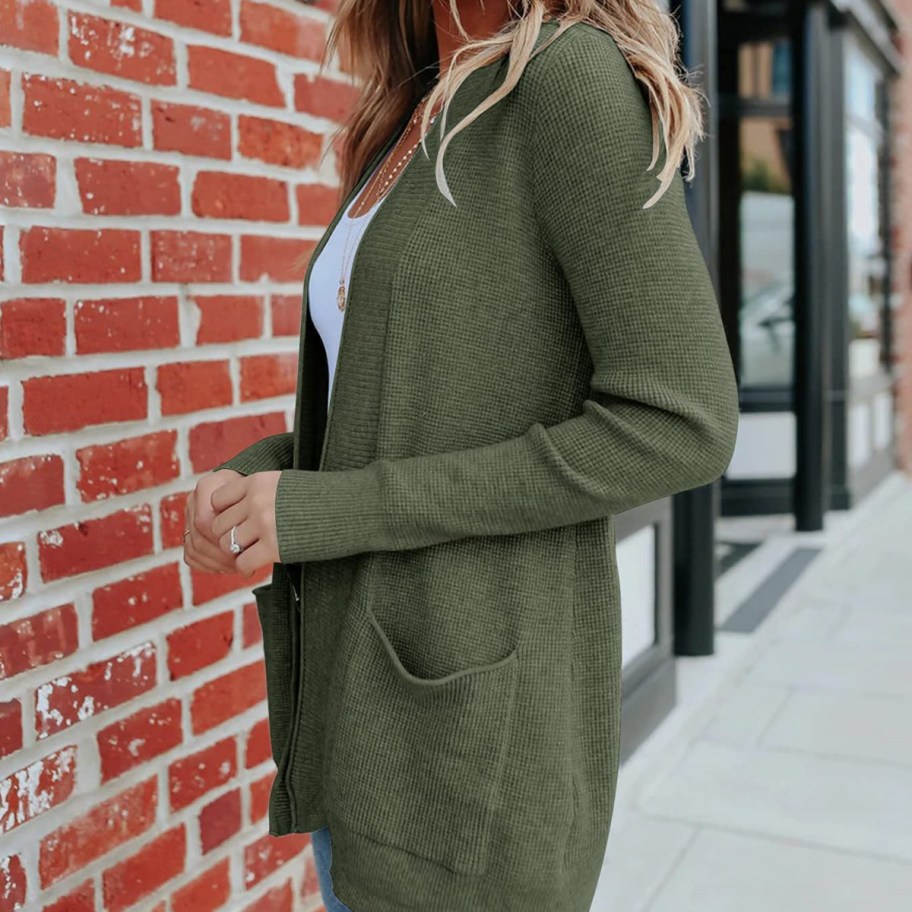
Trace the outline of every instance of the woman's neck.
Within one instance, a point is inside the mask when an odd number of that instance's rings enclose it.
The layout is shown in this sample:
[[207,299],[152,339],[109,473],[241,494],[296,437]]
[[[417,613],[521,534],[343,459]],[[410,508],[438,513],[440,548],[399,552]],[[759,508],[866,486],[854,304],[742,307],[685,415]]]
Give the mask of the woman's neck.
[[[477,39],[487,37],[499,31],[509,19],[509,0],[485,0],[483,5],[477,0],[457,0],[456,4],[461,23],[472,39]],[[433,0],[432,6],[438,49],[440,72],[441,78],[446,72],[455,53],[465,42],[450,11],[450,0]]]

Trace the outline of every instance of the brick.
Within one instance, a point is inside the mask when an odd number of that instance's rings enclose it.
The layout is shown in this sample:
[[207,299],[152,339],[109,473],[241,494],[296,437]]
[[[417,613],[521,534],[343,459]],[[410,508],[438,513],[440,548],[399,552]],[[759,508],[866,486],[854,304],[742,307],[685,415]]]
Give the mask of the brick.
[[183,546],[183,533],[185,529],[185,508],[188,492],[180,492],[163,498],[160,504],[160,520],[162,543],[164,549]]
[[178,347],[180,340],[178,298],[171,296],[145,296],[139,297],[109,299],[77,300],[74,310],[74,325],[77,354],[88,354],[170,348]]
[[272,295],[270,301],[272,329],[272,336],[298,336],[300,332],[303,310],[303,295]]
[[58,51],[58,39],[59,29],[56,5],[50,0],[0,0],[0,44],[24,50],[35,51],[56,56]]
[[228,160],[232,156],[231,137],[231,122],[228,114],[200,107],[153,100],[151,108],[153,127],[153,144],[155,149],[163,151],[174,151],[189,155]]
[[262,631],[260,626],[255,602],[249,602],[242,607],[242,648],[248,648],[262,641]]
[[179,746],[183,741],[181,711],[181,704],[179,698],[171,698],[154,706],[145,708],[132,715],[99,730],[96,737],[101,765],[101,782],[105,783]]
[[4,235],[2,226],[0,226],[0,281],[5,280],[5,268],[3,246],[3,241]]
[[275,775],[271,773],[250,783],[249,790],[249,823],[255,823],[268,816],[268,809],[271,790]]
[[158,18],[168,20],[184,26],[209,32],[219,35],[230,36],[232,32],[230,0],[155,0],[154,15]]
[[65,354],[66,321],[64,300],[55,298],[27,298],[9,300],[0,304],[0,358],[11,359],[42,355],[59,356]]
[[152,552],[152,523],[149,505],[143,505],[98,518],[85,520],[38,534],[39,561],[44,581],[52,581],[118,564]]
[[54,902],[43,907],[42,912],[95,912],[95,891],[93,881],[90,877],[80,885]]
[[110,5],[114,8],[124,8],[132,10],[136,12],[142,12],[142,0],[110,0]]
[[185,824],[180,824],[151,840],[132,856],[114,865],[102,873],[102,884],[105,910],[119,912],[134,905],[141,899],[157,890],[185,870],[187,850]]
[[0,602],[12,600],[21,597],[26,590],[28,577],[24,542],[8,542],[0,544]]
[[4,440],[9,436],[8,413],[8,398],[8,387],[0,387],[0,441]]
[[249,580],[238,573],[216,574],[192,570],[191,577],[192,600],[194,605],[199,605],[232,592],[248,589],[261,577],[263,581],[268,581],[268,574],[261,571]]
[[244,847],[244,883],[246,888],[250,889],[279,868],[298,857],[310,844],[309,834],[290,834],[279,840],[267,834]]
[[288,186],[284,181],[249,175],[202,171],[197,174],[193,186],[191,201],[193,213],[201,218],[238,219],[260,221],[287,222],[290,217]]
[[170,899],[170,912],[209,912],[226,907],[231,895],[230,864],[229,859],[224,858],[184,886],[174,892]]
[[6,462],[0,464],[0,517],[18,515],[34,510],[41,510],[65,503],[65,497],[63,483],[63,462],[60,456],[52,454],[24,457]]
[[190,675],[223,659],[230,654],[234,638],[234,613],[229,611],[203,619],[173,631],[166,636],[168,669],[171,680],[176,680]]
[[23,382],[24,403],[23,410],[25,429],[31,435],[59,433],[112,422],[142,419],[146,417],[148,393],[142,368],[108,370],[88,373],[29,378]]
[[145,642],[114,656],[94,662],[84,668],[63,675],[36,688],[35,697],[35,727],[37,739],[45,738],[109,709],[122,705],[151,690],[156,686],[156,652],[152,642]]
[[83,84],[74,80],[27,74],[22,77],[24,97],[23,116],[23,131],[28,134],[73,141],[102,143],[131,147],[142,146],[142,119],[140,97],[134,94],[112,88]]
[[197,735],[210,730],[239,715],[266,698],[265,677],[262,660],[249,665],[236,669],[202,685],[192,694],[190,704],[191,731]]
[[171,429],[110,444],[90,446],[76,451],[76,456],[80,469],[77,487],[84,502],[94,501],[156,486],[178,477],[181,471],[176,451],[177,432]]
[[11,855],[0,858],[0,907],[6,912],[12,912],[25,907],[27,888],[27,873],[20,855]]
[[97,641],[121,632],[154,621],[170,612],[181,609],[183,599],[178,565],[173,562],[95,589],[92,595],[92,640]]
[[189,449],[191,466],[194,473],[206,471],[235,455],[247,446],[267,436],[286,431],[286,424],[284,416],[280,411],[268,414],[220,420],[212,422],[201,423],[190,429],[189,438]]
[[296,260],[310,255],[316,246],[315,242],[296,238],[281,238],[256,235],[243,235],[241,239],[241,281],[256,282],[264,280],[285,283],[290,283],[303,280],[304,269],[295,265]]
[[244,762],[245,768],[250,769],[263,763],[272,758],[269,734],[268,717],[257,722],[248,730],[245,748],[245,755]]
[[196,339],[196,345],[225,343],[260,337],[263,332],[263,299],[255,296],[227,295],[216,295],[205,297],[195,296],[191,300],[199,308],[200,318]]
[[[290,880],[286,880],[283,884],[267,891],[258,898],[245,906],[244,912],[292,912],[297,907]],[[320,912],[321,906],[317,905],[317,912]],[[320,894],[315,894],[316,898]]]
[[228,361],[201,361],[161,365],[157,373],[157,387],[161,400],[161,412],[163,416],[188,413],[218,406],[231,404],[233,397]]
[[240,12],[241,41],[260,46],[291,56],[318,61],[321,59],[326,43],[326,30],[322,21],[299,11],[293,11],[268,4],[242,0]]
[[208,747],[174,761],[168,767],[169,808],[172,813],[180,810],[192,804],[208,792],[233,779],[237,774],[237,752],[234,738],[225,738]]
[[230,235],[219,235],[188,231],[162,231],[151,231],[152,265],[152,279],[157,282],[199,283],[204,282],[226,282],[232,279],[231,268],[232,264],[231,239]]
[[70,819],[61,827],[45,836],[40,842],[38,866],[41,887],[45,889],[70,874],[80,870],[104,855],[147,831],[155,825],[158,802],[157,776],[151,777],[97,804],[86,813],[75,819]]
[[0,804],[0,833],[4,833],[41,815],[66,801],[73,792],[75,785],[76,746],[70,745],[37,759],[0,780],[0,795],[4,796]]
[[277,80],[275,65],[269,62],[229,51],[209,47],[192,45],[187,48],[188,58],[189,88],[221,96],[246,100],[260,104],[275,107],[285,107],[285,99]]
[[307,129],[291,124],[270,119],[239,114],[238,121],[239,151],[242,156],[276,165],[300,169],[319,165],[324,136]]
[[180,189],[178,179],[179,167],[149,162],[136,162],[78,158],[75,162],[75,173],[82,203],[83,212],[95,215],[178,215],[181,210]]
[[10,756],[23,748],[23,722],[22,705],[19,699],[0,702],[0,757]]
[[74,605],[70,603],[43,611],[31,616],[15,620],[0,626],[0,680],[5,680],[27,671],[43,666],[75,653],[79,647],[77,617]]
[[116,283],[136,282],[141,278],[140,235],[138,231],[119,229],[69,229],[37,226],[23,230],[20,236],[20,252],[22,264],[22,280],[26,283],[64,282],[68,284],[87,283]]
[[242,358],[240,362],[240,387],[241,401],[248,401],[285,395],[294,394],[296,389],[298,357],[296,353],[280,353],[276,354],[259,355]]
[[199,827],[201,848],[204,855],[219,847],[241,831],[242,821],[241,793],[239,789],[235,789],[215,799],[200,810],[199,817]]
[[358,98],[358,90],[350,84],[320,76],[313,76],[306,74],[296,74],[294,80],[294,107],[298,111],[339,123],[345,122]]
[[298,210],[298,221],[300,225],[309,226],[325,226],[332,220],[340,204],[339,187],[320,184],[301,184],[296,187],[296,194]]
[[56,160],[53,156],[41,153],[33,153],[0,151],[0,205],[9,207],[32,208],[49,208],[54,206],[56,190]]
[[0,127],[7,127],[11,125],[10,90],[10,85],[11,79],[9,70],[0,69]]

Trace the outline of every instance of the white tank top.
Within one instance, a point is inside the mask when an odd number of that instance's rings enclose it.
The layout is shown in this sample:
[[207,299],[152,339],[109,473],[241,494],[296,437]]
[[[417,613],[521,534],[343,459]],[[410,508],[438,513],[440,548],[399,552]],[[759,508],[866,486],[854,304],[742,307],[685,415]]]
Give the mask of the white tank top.
[[344,318],[347,310],[340,311],[336,302],[342,265],[343,250],[346,246],[345,282],[346,290],[350,287],[351,273],[356,251],[364,232],[383,200],[379,199],[367,212],[355,217],[348,215],[357,199],[357,195],[336,225],[320,252],[312,267],[309,282],[309,307],[312,320],[323,342],[327,357],[329,376],[327,402],[328,409],[331,396]]

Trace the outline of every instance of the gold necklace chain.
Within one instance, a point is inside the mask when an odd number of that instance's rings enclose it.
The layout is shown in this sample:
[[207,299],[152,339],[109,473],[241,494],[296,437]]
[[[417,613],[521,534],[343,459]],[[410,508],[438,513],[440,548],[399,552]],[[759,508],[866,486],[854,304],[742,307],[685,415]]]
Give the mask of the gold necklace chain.
[[[388,175],[387,170],[404,138],[412,127],[417,123],[426,105],[429,95],[426,95],[419,103],[408,123],[389,154],[385,157],[377,174],[377,180],[379,184],[379,193],[373,205],[377,204],[386,196],[398,177],[421,143],[420,137],[399,159]],[[337,297],[337,305],[340,311],[344,311],[347,301],[346,278],[349,246],[353,231],[350,217],[343,248],[341,269]],[[431,126],[440,112],[433,114],[430,120]]]

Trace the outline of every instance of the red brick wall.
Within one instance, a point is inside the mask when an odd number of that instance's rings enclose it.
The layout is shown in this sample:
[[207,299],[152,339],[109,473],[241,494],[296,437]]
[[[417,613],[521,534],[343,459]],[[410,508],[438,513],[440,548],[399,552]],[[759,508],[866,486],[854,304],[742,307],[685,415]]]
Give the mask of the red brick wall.
[[329,137],[352,94],[337,67],[316,78],[333,4],[279,0],[81,0],[0,0],[0,648],[0,912],[16,909],[123,909],[145,898],[144,910],[317,909],[319,897],[307,838],[274,839],[266,834],[266,801],[275,769],[269,751],[259,625],[249,593],[254,581],[192,573],[181,561],[184,498],[198,475],[256,438],[291,427],[302,276],[291,271],[291,260],[312,247],[335,208],[337,179]]
[[894,85],[892,98],[893,106],[894,156],[892,177],[894,184],[892,237],[894,261],[894,290],[900,300],[896,316],[894,351],[899,375],[898,390],[898,444],[900,465],[906,472],[912,472],[912,0],[894,0],[893,6],[902,23],[899,46],[903,57],[904,71]]

